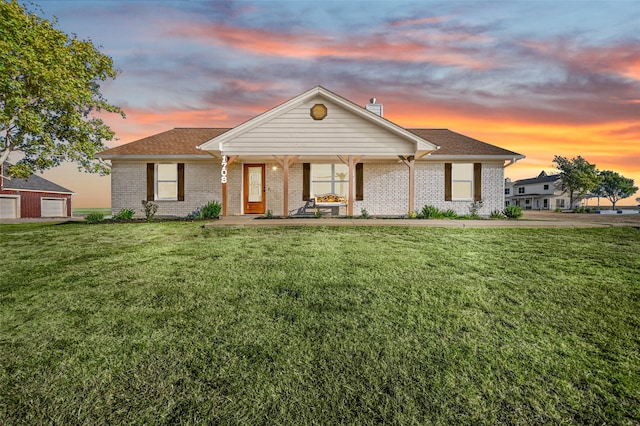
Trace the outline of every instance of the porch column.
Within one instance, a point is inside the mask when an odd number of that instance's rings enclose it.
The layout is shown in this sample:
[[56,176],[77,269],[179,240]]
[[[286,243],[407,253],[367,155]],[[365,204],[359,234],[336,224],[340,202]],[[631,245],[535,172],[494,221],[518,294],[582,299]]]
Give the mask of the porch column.
[[415,156],[399,156],[403,163],[409,167],[409,190],[408,188],[409,194],[408,193],[409,200],[409,205],[408,214],[414,210],[415,182]]
[[289,172],[289,168],[300,156],[285,156],[281,157],[273,156],[278,163],[283,169],[283,216],[286,217],[288,216],[288,190]]
[[350,155],[346,157],[342,156],[337,156],[341,161],[349,167],[349,186],[347,208],[347,216],[353,216],[353,206],[355,199],[356,188],[355,187],[355,165],[365,156],[356,156]]
[[228,200],[227,171],[230,166],[237,160],[238,156],[227,156],[223,154],[221,157],[221,165],[222,167],[221,172],[222,194],[222,216],[228,216]]

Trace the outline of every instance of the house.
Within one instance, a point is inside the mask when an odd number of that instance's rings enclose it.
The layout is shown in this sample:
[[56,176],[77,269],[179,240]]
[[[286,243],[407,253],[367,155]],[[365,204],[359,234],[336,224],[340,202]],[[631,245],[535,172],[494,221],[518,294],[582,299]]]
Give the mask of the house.
[[97,157],[112,162],[112,210],[116,212],[123,208],[139,208],[142,200],[155,201],[159,206],[157,214],[184,216],[211,200],[221,201],[224,215],[262,214],[269,211],[275,215],[300,215],[321,207],[342,215],[359,215],[364,208],[372,215],[405,215],[411,211],[417,211],[427,204],[465,214],[474,201],[484,201],[480,214],[487,215],[504,206],[504,168],[525,156],[445,129],[406,129],[384,118],[382,105],[374,100],[362,107],[322,87],[317,86],[233,128],[177,128],[98,153]]
[[570,200],[568,194],[561,189],[561,176],[558,174],[547,175],[543,170],[537,177],[533,178],[518,180],[512,183],[508,178],[505,182],[505,205],[516,205],[524,209],[545,210],[566,209],[570,209]]
[[[0,219],[55,217],[71,217],[72,210],[71,205],[74,192],[34,174],[27,179],[15,178],[9,178],[0,172]],[[5,162],[0,171],[9,167],[9,163]]]

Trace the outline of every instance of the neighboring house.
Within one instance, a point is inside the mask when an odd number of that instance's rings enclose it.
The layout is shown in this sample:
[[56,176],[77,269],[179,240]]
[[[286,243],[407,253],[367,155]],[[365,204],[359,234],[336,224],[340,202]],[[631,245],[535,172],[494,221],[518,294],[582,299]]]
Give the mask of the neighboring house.
[[[359,215],[364,208],[372,215],[404,215],[411,211],[418,211],[427,204],[465,214],[474,201],[483,200],[482,215],[504,207],[504,168],[525,156],[445,129],[405,129],[382,117],[382,105],[373,101],[364,108],[328,90],[318,86],[232,129],[204,128],[177,128],[101,152],[96,157],[112,162],[112,210],[116,212],[123,208],[133,208],[139,213],[141,200],[155,201],[159,206],[157,214],[185,216],[211,200],[221,201],[224,215],[261,214],[270,211],[275,215],[307,214],[319,206],[335,208],[333,212],[345,215]],[[314,198],[331,193],[338,197]]]
[[[37,175],[33,175],[26,179],[14,178],[8,178],[5,174],[0,173],[0,219],[55,217],[71,217],[71,202],[74,192],[67,189]],[[4,163],[4,167],[0,167],[0,171],[4,168],[8,168],[10,164]]]
[[[535,178],[524,179],[512,182],[507,178],[505,182],[505,205],[516,205],[524,209],[541,210],[570,209],[570,200],[568,194],[564,193],[561,187],[561,179],[560,174],[548,175],[543,171]],[[578,201],[578,207],[580,206]]]

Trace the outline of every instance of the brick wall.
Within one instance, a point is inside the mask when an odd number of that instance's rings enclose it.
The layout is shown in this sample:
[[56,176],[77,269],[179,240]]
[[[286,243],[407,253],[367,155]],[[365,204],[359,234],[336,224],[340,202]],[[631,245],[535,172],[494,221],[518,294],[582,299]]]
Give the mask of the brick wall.
[[[220,177],[220,165],[214,162],[185,162],[185,201],[169,201],[157,200],[158,210],[156,214],[160,216],[185,216],[207,203],[214,200],[221,202],[222,196]],[[111,206],[114,214],[125,208],[134,209],[136,217],[144,217],[141,201],[146,199],[146,162],[112,161],[111,184],[112,195]]]
[[[444,163],[416,162],[415,191],[415,211],[419,212],[424,205],[431,205],[443,210],[452,209],[459,215],[465,215],[469,213],[469,206],[473,204],[471,200],[458,201],[444,201],[444,190],[445,186],[444,171]],[[479,211],[479,215],[488,216],[494,210],[502,210],[504,206],[504,170],[501,163],[482,163],[482,192],[483,208]]]
[[364,200],[354,202],[353,214],[356,216],[360,215],[362,209],[366,209],[370,215],[405,215],[408,211],[408,206],[409,168],[402,163],[397,162],[395,163],[365,163],[363,167],[363,180]]
[[[408,188],[409,168],[401,163],[365,163],[363,171],[364,181],[364,200],[354,202],[353,214],[358,216],[363,208],[371,215],[404,215],[408,213]],[[221,201],[220,165],[214,162],[185,162],[185,202],[158,201],[158,215],[185,216],[211,200]],[[142,216],[141,200],[146,199],[146,162],[116,162],[112,166],[112,209],[114,213],[125,207],[134,209],[137,216]],[[416,162],[415,179],[415,202],[414,211],[419,211],[427,204],[443,209],[454,209],[458,215],[468,214],[471,201],[444,201],[444,163]],[[482,174],[482,198],[485,203],[479,214],[488,216],[492,211],[504,208],[504,175],[501,163],[483,163]],[[266,194],[266,209],[271,210],[274,215],[283,215],[283,169],[276,162],[266,164],[265,176]],[[234,163],[228,169],[229,215],[243,214],[243,163]],[[296,163],[289,168],[289,211],[295,211],[306,203],[302,200],[303,184],[302,180],[303,168],[302,163]],[[340,208],[340,214],[346,214],[346,209]]]

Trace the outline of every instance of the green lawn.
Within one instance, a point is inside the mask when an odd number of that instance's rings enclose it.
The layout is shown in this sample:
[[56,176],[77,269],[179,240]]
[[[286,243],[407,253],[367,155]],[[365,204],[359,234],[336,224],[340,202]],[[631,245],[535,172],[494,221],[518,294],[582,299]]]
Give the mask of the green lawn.
[[423,228],[203,228],[196,222],[87,225],[83,223],[0,225],[2,264],[0,268],[0,424],[264,424],[269,425],[398,424],[636,424],[640,422],[640,231],[632,228],[580,229],[445,229]]
[[72,216],[87,215],[93,213],[99,213],[105,215],[103,216],[108,216],[112,215],[112,211],[111,208],[73,208],[72,211]]

